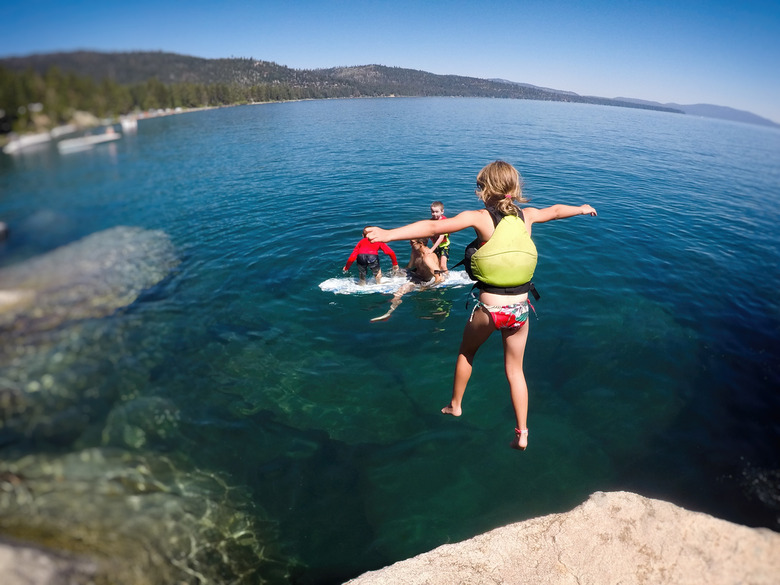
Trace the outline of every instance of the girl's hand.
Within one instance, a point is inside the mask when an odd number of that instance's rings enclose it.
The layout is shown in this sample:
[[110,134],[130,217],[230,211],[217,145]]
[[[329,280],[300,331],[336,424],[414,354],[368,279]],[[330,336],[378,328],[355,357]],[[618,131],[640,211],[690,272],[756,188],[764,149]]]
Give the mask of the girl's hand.
[[597,214],[596,210],[592,207],[586,204],[581,206],[582,214],[587,215],[596,216]]
[[387,231],[375,226],[371,226],[366,228],[366,236],[371,243],[380,242],[387,242]]

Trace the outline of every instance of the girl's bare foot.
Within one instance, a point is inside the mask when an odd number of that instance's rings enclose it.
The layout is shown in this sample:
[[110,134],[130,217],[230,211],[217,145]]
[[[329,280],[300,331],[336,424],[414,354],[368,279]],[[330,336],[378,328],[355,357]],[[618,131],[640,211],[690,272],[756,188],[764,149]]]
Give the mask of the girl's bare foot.
[[457,417],[462,415],[462,410],[460,406],[454,406],[451,404],[441,409],[442,414],[449,414]]
[[522,429],[515,428],[515,437],[510,446],[515,449],[521,450],[525,450],[527,448],[528,440],[528,429]]

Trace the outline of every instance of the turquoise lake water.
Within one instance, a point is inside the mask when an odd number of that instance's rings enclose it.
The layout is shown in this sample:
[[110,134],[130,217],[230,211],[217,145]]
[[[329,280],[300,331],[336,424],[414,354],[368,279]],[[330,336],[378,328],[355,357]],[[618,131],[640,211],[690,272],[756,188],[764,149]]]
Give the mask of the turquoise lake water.
[[[0,216],[12,234],[0,247],[0,265],[6,267],[113,226],[136,226],[168,233],[181,260],[175,272],[128,307],[80,329],[100,332],[99,341],[83,342],[68,371],[39,364],[32,377],[54,376],[60,392],[73,397],[75,415],[49,413],[68,428],[64,432],[0,434],[0,458],[6,461],[37,453],[66,453],[107,446],[131,453],[174,455],[192,469],[217,474],[251,500],[253,513],[274,527],[273,543],[296,584],[330,584],[502,525],[575,507],[595,491],[629,490],[739,523],[780,530],[780,130],[660,112],[587,105],[506,100],[425,98],[316,101],[236,107],[141,120],[136,133],[86,152],[60,155],[53,146],[0,160]],[[498,335],[480,349],[460,419],[438,413],[450,398],[452,372],[467,309],[468,285],[410,293],[387,322],[369,322],[389,308],[390,293],[339,294],[321,290],[319,283],[344,277],[340,271],[366,224],[393,227],[429,217],[429,203],[441,199],[447,216],[478,206],[473,187],[478,170],[494,159],[505,159],[520,169],[531,206],[590,203],[599,214],[534,226],[539,262],[534,280],[541,296],[531,321],[525,369],[530,391],[529,448],[523,454],[508,448],[514,425]],[[136,440],[117,426],[116,412],[160,398],[178,413],[176,432]],[[473,234],[453,234],[451,267]],[[410,247],[397,241],[391,245],[405,265]],[[11,368],[3,375],[7,386],[23,375]]]

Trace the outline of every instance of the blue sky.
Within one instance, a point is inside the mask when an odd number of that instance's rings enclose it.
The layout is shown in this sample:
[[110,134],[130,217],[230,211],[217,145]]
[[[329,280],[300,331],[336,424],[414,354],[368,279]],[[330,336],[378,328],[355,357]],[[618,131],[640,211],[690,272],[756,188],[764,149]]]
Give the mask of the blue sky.
[[208,58],[252,57],[299,69],[323,68],[344,65],[382,64],[445,74],[504,79],[603,97],[628,97],[683,104],[708,103],[746,110],[780,123],[780,2],[741,0],[730,2],[675,0],[513,0],[438,1],[434,0],[271,0],[208,2],[197,0],[182,2],[137,0],[132,2],[32,0],[6,4],[0,47],[0,57],[82,49],[109,51],[158,50]]

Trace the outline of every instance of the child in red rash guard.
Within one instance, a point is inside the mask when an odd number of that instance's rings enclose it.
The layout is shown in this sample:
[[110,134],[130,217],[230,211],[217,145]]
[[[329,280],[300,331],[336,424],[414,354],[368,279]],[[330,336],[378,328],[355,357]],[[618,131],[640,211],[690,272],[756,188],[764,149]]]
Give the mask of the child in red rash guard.
[[382,275],[378,257],[379,249],[390,257],[392,264],[394,273],[397,273],[399,269],[396,256],[392,249],[384,243],[372,243],[365,237],[369,226],[363,229],[363,238],[358,242],[343,269],[346,274],[353,262],[357,261],[359,276],[359,283],[362,285],[366,284],[366,277],[367,269],[370,268],[378,285],[381,281]]

